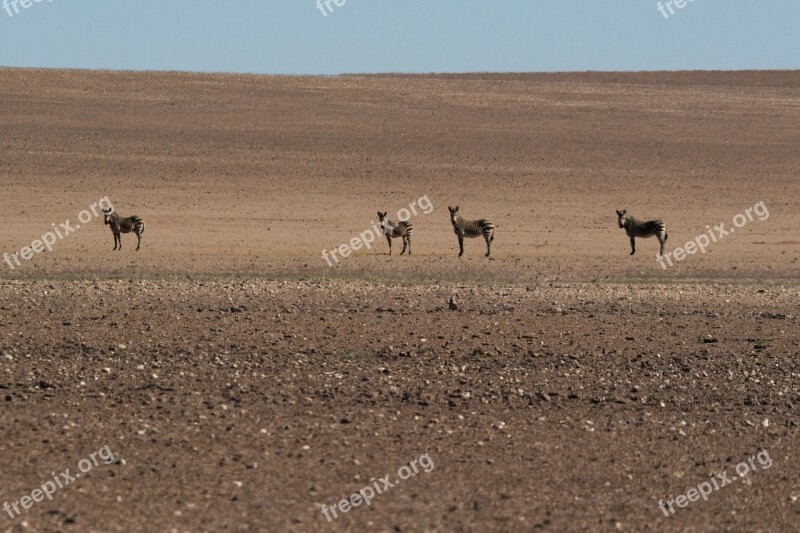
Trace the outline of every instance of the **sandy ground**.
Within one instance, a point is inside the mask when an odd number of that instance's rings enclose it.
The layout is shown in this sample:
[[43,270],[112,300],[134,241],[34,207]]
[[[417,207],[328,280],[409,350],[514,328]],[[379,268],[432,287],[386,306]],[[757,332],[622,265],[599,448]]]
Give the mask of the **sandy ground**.
[[[114,239],[98,219],[63,239],[50,254],[40,254],[13,271],[3,262],[3,276],[195,274],[235,273],[304,276],[382,277],[431,280],[550,279],[792,278],[800,261],[800,127],[800,73],[764,73],[295,78],[0,70],[0,91],[6,103],[0,110],[0,176],[2,181],[0,240],[4,253],[18,251],[58,224],[71,219],[106,195],[123,215],[136,214],[146,219],[145,252],[132,257],[133,239],[127,235],[122,254],[110,254]],[[722,222],[730,229],[734,217],[763,200],[770,218],[753,221],[709,248],[663,271],[656,259],[657,244],[652,240],[641,243],[638,256],[628,258],[628,240],[616,224],[615,210],[624,209],[641,218],[664,217],[670,230],[670,248],[682,245]],[[330,268],[321,253],[337,247],[371,227],[379,209],[394,214],[422,196],[429,198],[434,210],[414,217],[414,257],[403,261],[385,259],[386,242],[356,253]],[[449,222],[448,205],[458,205],[466,218],[488,218],[497,225],[493,263],[483,261],[482,242],[468,241],[466,259],[456,263],[457,243]]]
[[[135,253],[135,236],[125,235],[120,253],[101,219],[93,219],[15,268],[0,263],[0,502],[15,503],[67,468],[80,473],[79,463],[106,445],[114,456],[13,518],[0,511],[0,531],[294,531],[791,530],[800,519],[797,416],[800,340],[797,272],[800,255],[800,74],[791,72],[331,77],[322,78],[62,71],[0,70],[0,253],[14,254],[107,196],[122,215],[137,214],[147,221],[142,250]],[[663,217],[670,229],[669,252],[762,203],[766,210],[706,249],[664,269],[656,259],[657,241],[639,241],[634,257],[613,212],[623,208],[640,218]],[[414,217],[413,255],[400,257],[381,240],[328,267],[322,255],[370,228],[379,209],[393,214],[421,197],[431,202]],[[498,226],[491,260],[474,239],[460,260],[446,206],[459,205],[465,217],[488,218]],[[395,482],[403,465],[419,467],[423,456],[432,466],[330,521],[320,511],[385,476]],[[734,482],[666,517],[658,500],[672,500],[725,471]],[[749,475],[737,476],[736,465],[753,458]]]

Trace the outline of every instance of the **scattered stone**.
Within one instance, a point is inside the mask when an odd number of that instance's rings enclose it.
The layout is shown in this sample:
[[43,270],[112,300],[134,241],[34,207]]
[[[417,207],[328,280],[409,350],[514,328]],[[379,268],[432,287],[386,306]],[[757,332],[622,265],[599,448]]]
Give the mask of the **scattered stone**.
[[458,306],[456,302],[456,295],[452,295],[454,296],[451,296],[448,302],[448,306],[450,310],[454,311],[458,311]]

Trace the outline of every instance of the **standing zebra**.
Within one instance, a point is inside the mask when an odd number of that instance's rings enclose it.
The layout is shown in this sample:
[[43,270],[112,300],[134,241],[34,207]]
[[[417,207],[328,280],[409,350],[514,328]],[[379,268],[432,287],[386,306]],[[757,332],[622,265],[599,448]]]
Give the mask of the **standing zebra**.
[[657,236],[660,243],[660,250],[659,255],[663,256],[664,250],[664,246],[668,237],[667,229],[665,223],[660,219],[645,221],[638,220],[626,214],[626,210],[621,211],[617,210],[618,222],[620,228],[624,228],[630,239],[631,251],[630,255],[635,255],[635,237],[646,238]]
[[389,255],[391,255],[392,249],[392,238],[396,238],[401,237],[403,241],[403,248],[400,255],[403,255],[408,247],[408,254],[411,255],[411,238],[413,231],[413,227],[412,223],[404,221],[395,223],[387,218],[387,212],[380,212],[379,210],[378,215],[381,227],[389,245]]
[[486,241],[487,251],[485,257],[490,257],[490,244],[494,238],[494,225],[490,222],[484,219],[472,220],[465,220],[458,214],[459,206],[454,207],[448,207],[454,231],[458,238],[460,251],[459,258],[464,254],[463,241],[464,237],[475,238],[482,235]]
[[114,237],[114,250],[121,250],[121,233],[127,233],[134,232],[138,240],[136,251],[140,249],[142,235],[144,231],[144,222],[139,216],[133,216],[125,218],[120,217],[112,208],[103,208],[104,218],[105,224],[110,226],[112,232]]

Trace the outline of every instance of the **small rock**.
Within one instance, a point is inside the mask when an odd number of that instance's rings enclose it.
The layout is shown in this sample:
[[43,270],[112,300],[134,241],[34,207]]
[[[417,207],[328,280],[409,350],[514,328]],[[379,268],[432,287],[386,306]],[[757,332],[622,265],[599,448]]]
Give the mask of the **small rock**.
[[448,304],[449,309],[454,311],[458,310],[458,306],[456,302],[456,296],[454,295],[449,299]]

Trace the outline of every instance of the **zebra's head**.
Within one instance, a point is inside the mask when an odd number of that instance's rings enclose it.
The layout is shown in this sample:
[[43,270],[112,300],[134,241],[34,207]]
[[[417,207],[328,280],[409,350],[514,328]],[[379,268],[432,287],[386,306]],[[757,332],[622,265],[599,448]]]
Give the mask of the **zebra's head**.
[[104,224],[106,225],[110,224],[113,213],[113,209],[109,207],[108,208],[104,208],[102,209],[104,216]]
[[451,222],[455,225],[459,216],[457,213],[459,209],[458,205],[455,208],[448,206],[448,207],[450,214]]
[[391,229],[389,225],[389,220],[387,216],[387,212],[382,212],[378,211],[379,222],[384,234],[387,234]]
[[626,210],[617,210],[616,213],[618,217],[618,223],[620,228],[624,228],[625,227],[625,223],[627,219],[626,212],[627,214]]

